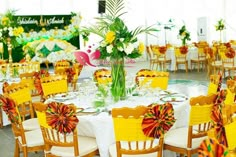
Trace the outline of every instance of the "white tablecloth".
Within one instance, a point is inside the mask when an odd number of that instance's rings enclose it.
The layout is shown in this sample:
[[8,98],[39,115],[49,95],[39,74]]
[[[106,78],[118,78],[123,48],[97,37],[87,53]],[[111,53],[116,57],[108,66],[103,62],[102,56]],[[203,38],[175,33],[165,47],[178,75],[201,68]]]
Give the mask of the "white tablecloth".
[[[99,148],[100,156],[103,157],[109,157],[108,149],[111,144],[115,142],[114,134],[113,129],[113,124],[111,115],[107,112],[102,112],[98,114],[85,115],[79,116],[78,131],[80,135],[95,137]],[[189,109],[189,99],[182,102],[173,102],[174,111],[174,115],[177,120],[174,125],[171,129],[187,126],[188,121]],[[114,104],[110,104],[106,109],[111,110],[113,108],[126,106],[130,107],[134,107],[138,105],[148,105],[154,102],[164,103],[159,101],[159,96],[154,97],[148,96],[144,96],[142,97],[133,97],[130,99],[118,102]],[[180,91],[184,91],[183,93],[187,97],[192,96],[196,96],[200,94],[205,94],[206,88],[205,86],[197,90],[189,89],[185,87],[187,86],[181,85],[169,85],[169,90],[174,92],[175,91],[179,92]],[[89,108],[92,106],[94,98],[93,95],[88,95],[84,96],[80,96],[76,98],[63,102],[66,103],[74,103],[78,107],[85,108]],[[164,151],[164,156],[171,157],[173,153],[168,151]]]

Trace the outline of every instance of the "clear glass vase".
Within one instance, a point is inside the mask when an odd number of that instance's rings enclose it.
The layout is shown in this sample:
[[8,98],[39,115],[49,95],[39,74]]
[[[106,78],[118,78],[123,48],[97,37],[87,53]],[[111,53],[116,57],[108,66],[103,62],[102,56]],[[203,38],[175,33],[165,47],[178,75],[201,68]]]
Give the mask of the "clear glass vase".
[[111,61],[111,75],[112,79],[111,92],[114,102],[116,102],[118,101],[126,98],[126,85],[124,63],[124,58],[112,58]]

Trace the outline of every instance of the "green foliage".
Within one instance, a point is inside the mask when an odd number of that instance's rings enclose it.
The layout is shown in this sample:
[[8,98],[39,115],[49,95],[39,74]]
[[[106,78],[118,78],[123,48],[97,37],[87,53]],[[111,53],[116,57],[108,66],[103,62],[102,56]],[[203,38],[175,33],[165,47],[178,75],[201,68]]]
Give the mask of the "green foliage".
[[226,29],[224,22],[223,18],[222,20],[221,18],[218,22],[217,20],[217,24],[215,26],[216,31],[221,31],[225,29]]
[[100,107],[104,107],[106,105],[106,101],[105,101],[108,96],[108,88],[104,85],[98,85],[98,91],[97,91],[95,100],[94,103],[93,101],[94,105],[95,108]]
[[188,31],[187,30],[185,25],[183,25],[179,31],[179,36],[182,41],[182,44],[185,45],[186,44],[186,40],[190,41],[191,40],[190,36],[190,32]]
[[95,34],[101,37],[102,39],[98,48],[100,51],[101,55],[100,59],[104,59],[108,57],[113,58],[122,58],[126,57],[131,58],[136,58],[142,55],[144,45],[143,44],[138,42],[138,40],[137,36],[140,34],[144,33],[151,34],[156,31],[160,31],[151,26],[144,28],[140,26],[136,28],[132,31],[130,31],[121,18],[121,16],[127,13],[123,11],[125,7],[124,2],[124,0],[107,0],[106,3],[106,7],[107,13],[101,17],[96,18],[97,21],[96,24],[88,27],[83,28],[84,31]]

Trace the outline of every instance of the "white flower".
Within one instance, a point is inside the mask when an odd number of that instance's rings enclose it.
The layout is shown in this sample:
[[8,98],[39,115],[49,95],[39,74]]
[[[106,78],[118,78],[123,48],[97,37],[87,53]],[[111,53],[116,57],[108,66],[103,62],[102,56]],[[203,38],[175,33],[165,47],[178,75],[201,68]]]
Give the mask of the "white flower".
[[133,44],[129,43],[128,44],[124,49],[125,53],[128,55],[132,53],[134,49],[134,48]]
[[104,47],[108,44],[104,41],[102,41],[100,45],[102,47]]
[[124,38],[122,38],[118,39],[122,42],[124,41]]
[[0,39],[2,36],[2,32],[0,32]]
[[118,47],[116,48],[120,51],[124,51],[123,47]]
[[6,31],[9,29],[6,27],[4,27],[3,30]]
[[110,45],[106,47],[106,49],[108,53],[112,53],[113,45]]
[[9,27],[8,30],[11,31],[14,29],[11,27]]
[[14,36],[13,31],[12,29],[10,32],[9,30],[9,36]]

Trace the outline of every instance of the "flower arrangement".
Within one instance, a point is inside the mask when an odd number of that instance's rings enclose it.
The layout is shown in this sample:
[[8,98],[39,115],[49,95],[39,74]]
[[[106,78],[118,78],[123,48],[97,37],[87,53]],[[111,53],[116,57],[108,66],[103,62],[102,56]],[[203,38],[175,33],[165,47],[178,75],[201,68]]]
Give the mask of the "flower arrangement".
[[191,40],[190,36],[190,32],[188,32],[185,25],[183,25],[179,31],[179,35],[178,33],[180,39],[182,40],[182,45],[185,46],[186,44],[186,40],[190,41]]
[[96,24],[89,27],[85,28],[85,31],[95,34],[101,37],[101,40],[98,49],[100,52],[100,58],[102,59],[111,58],[111,72],[112,80],[111,91],[113,98],[114,96],[114,101],[118,101],[118,100],[126,97],[125,81],[124,58],[136,58],[141,56],[145,48],[144,44],[138,41],[138,35],[142,33],[146,33],[151,34],[152,31],[158,31],[150,26],[146,28],[138,27],[132,31],[129,30],[124,21],[120,17],[126,12],[123,12],[124,6],[124,0],[106,0],[106,9],[107,13],[103,16],[97,18],[98,22]]
[[141,34],[142,33],[149,33],[152,31],[157,31],[157,30],[151,27],[144,28],[140,27],[138,27],[132,31],[131,32],[125,24],[125,23],[121,18],[121,17],[124,13],[122,11],[124,8],[124,4],[123,0],[108,0],[107,3],[107,8],[108,14],[106,14],[102,17],[97,18],[98,21],[97,24],[87,28],[85,28],[86,32],[94,33],[95,34],[101,37],[102,39],[98,48],[99,49],[101,54],[100,59],[104,59],[108,57],[113,58],[121,58],[125,57],[132,58],[136,58],[141,56],[145,48],[143,43],[138,41],[137,35]]
[[17,43],[16,38],[21,36],[24,31],[23,27],[19,26],[16,20],[16,19],[13,18],[14,13],[15,15],[15,10],[8,10],[5,15],[0,16],[0,42],[4,42],[6,45],[9,37],[11,39],[11,43],[13,46],[14,47],[18,46],[18,41]]
[[217,24],[215,26],[216,31],[221,31],[225,29],[226,29],[224,22],[223,18],[222,20],[221,18],[218,22],[217,20]]
[[222,36],[221,32],[225,29],[226,29],[224,22],[223,18],[222,20],[221,18],[218,22],[217,20],[217,24],[215,26],[216,31],[220,31],[220,44],[222,40]]

